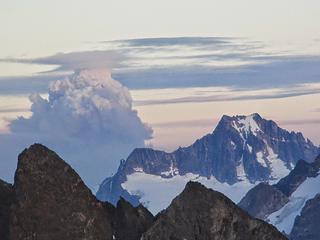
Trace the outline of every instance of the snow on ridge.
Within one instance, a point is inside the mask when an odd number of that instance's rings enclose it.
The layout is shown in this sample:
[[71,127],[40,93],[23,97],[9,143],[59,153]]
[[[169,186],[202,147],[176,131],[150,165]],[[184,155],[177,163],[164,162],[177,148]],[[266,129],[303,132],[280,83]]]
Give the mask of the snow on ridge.
[[168,171],[161,172],[162,177],[163,176],[167,176],[168,177],[172,176],[172,177],[179,174],[179,169],[173,166],[174,165],[172,159],[171,162],[170,167]]
[[320,192],[319,188],[320,184],[320,174],[316,177],[312,178],[312,177],[308,178],[297,188],[295,192],[293,192],[288,203],[279,210],[271,214],[268,218],[268,222],[274,225],[279,231],[283,231],[289,235],[292,230],[295,219],[298,215],[300,215],[303,208],[306,202],[307,201],[313,198]]
[[265,142],[268,154],[266,158],[271,168],[271,176],[275,179],[279,179],[288,175],[290,171],[285,165],[285,164],[278,156],[268,144],[269,143]]
[[255,136],[257,136],[257,133],[262,131],[257,123],[254,118],[255,114],[252,114],[248,116],[236,116],[236,120],[233,120],[231,123],[233,128],[239,132],[243,140],[245,140],[247,136],[251,133]]
[[139,167],[136,167],[132,169],[136,172],[144,172],[143,168]]
[[244,168],[243,161],[243,155],[240,160],[240,164],[236,167],[237,177],[239,181],[243,181],[247,180],[247,176]]
[[261,151],[260,151],[256,153],[256,159],[263,167],[267,167],[266,161],[265,161],[263,152]]
[[246,180],[241,181],[232,185],[220,182],[213,176],[209,178],[200,176],[192,173],[188,173],[185,175],[176,175],[170,178],[165,178],[157,175],[153,175],[140,172],[136,172],[127,176],[127,181],[121,184],[122,188],[127,190],[131,194],[140,196],[140,202],[150,210],[154,214],[155,214],[169,206],[171,202],[177,195],[181,193],[188,181],[196,181],[201,183],[207,187],[223,193],[233,201],[236,203],[240,201],[243,196],[255,185]]

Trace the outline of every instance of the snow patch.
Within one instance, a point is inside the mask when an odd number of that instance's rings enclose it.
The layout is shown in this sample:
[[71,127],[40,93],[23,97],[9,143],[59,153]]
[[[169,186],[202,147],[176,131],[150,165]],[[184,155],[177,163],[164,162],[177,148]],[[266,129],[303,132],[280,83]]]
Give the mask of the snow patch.
[[132,169],[136,172],[144,172],[143,168],[139,167],[136,167]]
[[247,178],[244,167],[243,162],[243,158],[241,158],[240,163],[236,168],[237,176],[238,180],[243,181],[247,179]]
[[251,154],[252,152],[252,147],[248,144],[246,144],[248,149]]
[[250,133],[251,133],[256,136],[257,136],[257,132],[261,131],[261,130],[257,123],[254,119],[253,116],[255,115],[248,115],[250,116],[246,116],[246,117],[239,120],[237,121],[242,125],[241,129],[248,135]]
[[167,171],[161,172],[161,175],[164,176],[171,177],[169,176],[174,176],[179,174],[179,169],[175,167],[174,166],[173,162],[171,161],[170,169]]
[[267,165],[265,161],[263,152],[261,151],[256,153],[256,158],[259,163],[264,167],[267,167]]
[[176,196],[182,192],[187,182],[192,181],[196,181],[201,183],[207,187],[223,193],[236,203],[240,201],[245,194],[255,185],[246,180],[231,185],[219,182],[215,177],[206,178],[195,174],[189,173],[183,176],[179,175],[169,178],[164,178],[160,176],[137,172],[127,176],[127,181],[120,185],[131,194],[140,195],[140,202],[150,210],[154,214],[155,214],[169,206],[171,202]]
[[236,149],[236,145],[231,139],[231,145],[233,149]]
[[297,189],[290,197],[290,201],[279,210],[273,213],[268,217],[268,221],[276,227],[277,227],[279,231],[283,231],[289,235],[294,224],[295,218],[299,215],[307,200],[314,198],[316,194],[320,193],[319,185],[320,187],[320,175],[316,176],[318,177],[312,178],[307,178]]
[[279,179],[289,174],[290,170],[286,167],[284,162],[280,159],[279,159],[277,154],[275,154],[272,148],[266,143],[265,143],[267,148],[268,156],[267,154],[267,159],[271,169],[271,176],[275,179]]

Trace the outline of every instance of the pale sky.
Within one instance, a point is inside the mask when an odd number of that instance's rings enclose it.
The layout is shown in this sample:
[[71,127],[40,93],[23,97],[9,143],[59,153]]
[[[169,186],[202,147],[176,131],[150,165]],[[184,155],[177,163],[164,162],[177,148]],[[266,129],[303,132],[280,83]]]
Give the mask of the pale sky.
[[126,159],[135,148],[148,147],[168,152],[191,145],[197,140],[212,132],[223,115],[249,115],[256,112],[266,119],[275,121],[280,127],[289,131],[302,132],[304,137],[320,147],[320,0],[49,0],[0,0],[0,179],[13,183],[18,154],[35,142],[43,144],[53,150],[76,170],[90,189],[95,190],[105,178],[115,174],[122,159]]
[[215,0],[204,0],[198,1],[190,0],[163,0],[159,1],[145,0],[126,1],[122,0],[70,0],[66,1],[60,0],[51,1],[35,0],[1,0],[0,17],[0,57],[19,57],[23,56],[36,57],[52,54],[58,52],[73,51],[88,47],[94,42],[118,39],[153,37],[198,36],[244,37],[249,39],[270,42],[286,47],[291,44],[301,46],[305,49],[313,46],[320,38],[320,2],[316,0],[309,0],[305,1],[299,0],[242,0],[238,1],[230,0],[219,1]]
[[[0,0],[0,140],[6,132],[17,143],[15,136],[11,136],[9,124],[19,116],[30,117],[32,113],[30,109],[31,103],[28,98],[32,93],[40,93],[45,99],[48,95],[48,87],[51,82],[62,79],[74,71],[85,68],[103,68],[111,69],[112,77],[128,88],[132,96],[132,105],[143,122],[153,128],[153,138],[146,142],[156,148],[170,151],[180,146],[187,146],[197,139],[212,131],[223,114],[229,115],[258,113],[263,117],[274,120],[288,130],[301,131],[317,145],[320,141],[320,0],[197,0],[137,0],[133,1],[115,0],[57,0],[53,1],[35,0]],[[111,166],[106,166],[106,172],[116,169],[117,161]],[[15,156],[19,150],[15,149],[11,156]],[[116,161],[127,156],[119,156]],[[33,129],[25,126],[32,133]],[[0,152],[0,159],[5,157]]]

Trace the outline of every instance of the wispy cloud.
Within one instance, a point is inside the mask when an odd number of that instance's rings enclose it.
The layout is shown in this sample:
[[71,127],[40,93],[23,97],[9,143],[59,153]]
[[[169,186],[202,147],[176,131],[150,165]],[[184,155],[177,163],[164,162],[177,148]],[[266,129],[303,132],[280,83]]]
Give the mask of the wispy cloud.
[[[230,87],[235,91],[246,90],[285,88],[307,83],[316,83],[320,81],[320,56],[297,56],[272,50],[260,42],[253,42],[246,39],[234,38],[190,37],[182,37],[178,38],[153,38],[121,40],[104,42],[100,43],[101,50],[64,53],[56,54],[52,56],[30,59],[4,59],[0,61],[12,61],[46,65],[51,64],[58,67],[52,72],[33,76],[9,77],[0,77],[0,94],[30,92],[34,89],[38,91],[45,91],[50,81],[61,78],[62,74],[81,68],[99,68],[104,67],[112,69],[113,77],[129,88],[136,89],[183,88],[221,86]],[[311,91],[301,91],[299,92],[282,94],[277,96],[264,95],[263,98],[287,97],[299,95],[312,94]],[[192,101],[187,98],[176,101]]]
[[[248,100],[271,99],[278,99],[285,98],[308,95],[316,94],[320,93],[320,84],[304,84],[299,86],[284,88],[278,88],[258,90],[255,89],[239,90],[231,88],[225,88],[223,89],[214,87],[214,88],[207,87],[201,88],[177,89],[165,89],[161,90],[162,94],[159,94],[160,90],[153,90],[154,95],[151,97],[147,95],[146,97],[141,97],[133,91],[133,95],[136,96],[134,102],[135,106],[156,105],[188,103],[216,102],[229,101],[243,101]],[[172,94],[173,91],[176,94]]]
[[26,108],[0,108],[0,113],[16,113],[27,112],[31,110],[27,108]]

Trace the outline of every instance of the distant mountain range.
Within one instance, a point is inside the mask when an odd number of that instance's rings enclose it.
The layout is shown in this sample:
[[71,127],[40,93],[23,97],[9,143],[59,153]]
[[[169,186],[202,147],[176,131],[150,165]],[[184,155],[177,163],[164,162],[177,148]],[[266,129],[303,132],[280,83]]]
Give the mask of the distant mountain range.
[[181,194],[175,198],[168,208],[155,217],[145,208],[141,205],[135,208],[121,197],[116,206],[98,201],[92,194],[75,171],[55,153],[44,146],[39,144],[34,144],[19,155],[17,169],[15,175],[15,181],[13,185],[0,181],[0,240],[27,240],[31,239],[48,240],[64,239],[69,240],[167,240],[183,240],[190,239],[205,240],[212,239],[235,240],[284,240],[288,239],[273,226],[261,220],[253,218],[222,194],[206,188],[199,183],[189,182]]
[[224,193],[234,201],[238,202],[248,190],[260,182],[266,181],[275,182],[289,173],[301,158],[310,163],[319,154],[319,147],[315,146],[310,140],[305,138],[301,133],[291,132],[281,128],[272,120],[263,119],[258,113],[247,116],[223,116],[214,131],[198,140],[190,146],[178,149],[171,153],[145,148],[135,149],[126,160],[122,160],[115,175],[104,180],[101,185],[96,195],[98,199],[116,204],[121,196],[135,206],[142,203],[155,214],[168,206],[173,198],[181,192],[188,181],[198,181],[208,187]]
[[320,159],[319,155],[312,164],[301,160],[297,163],[295,168],[285,177],[281,179],[278,183],[271,185],[265,183],[261,183],[250,190],[240,202],[239,206],[253,216],[269,222],[275,226],[281,231],[286,233],[293,240],[316,240],[320,239],[320,233],[318,225],[320,218]]

